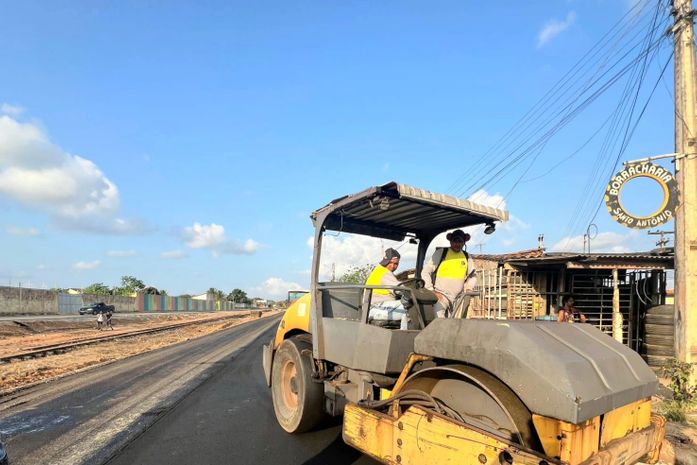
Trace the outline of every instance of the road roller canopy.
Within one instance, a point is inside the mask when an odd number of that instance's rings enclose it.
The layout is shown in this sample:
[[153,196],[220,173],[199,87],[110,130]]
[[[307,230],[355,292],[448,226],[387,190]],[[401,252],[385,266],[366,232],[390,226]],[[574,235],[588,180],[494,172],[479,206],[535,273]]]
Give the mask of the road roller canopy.
[[327,230],[366,235],[398,241],[402,241],[408,236],[431,236],[446,230],[481,224],[493,225],[495,221],[507,221],[509,212],[448,195],[440,194],[394,182],[390,182],[384,185],[372,187],[358,193],[337,198],[311,214],[314,226]]

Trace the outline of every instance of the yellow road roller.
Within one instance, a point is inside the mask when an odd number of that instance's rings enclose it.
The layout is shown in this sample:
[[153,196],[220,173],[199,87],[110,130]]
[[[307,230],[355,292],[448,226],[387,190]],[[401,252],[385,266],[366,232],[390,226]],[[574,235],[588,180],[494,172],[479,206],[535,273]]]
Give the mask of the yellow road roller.
[[485,224],[487,232],[494,232],[497,223],[508,220],[508,212],[462,199],[393,182],[335,199],[310,215],[315,227],[311,290],[287,309],[271,342],[263,347],[263,366],[278,424],[290,434],[312,430],[326,416],[343,416],[343,441],[383,463],[399,465],[412,464],[630,465],[636,462],[656,463],[663,438],[665,419],[651,412],[650,400],[658,385],[657,378],[637,353],[588,324],[570,324],[547,321],[467,319],[463,312],[453,312],[457,317],[437,318],[434,308],[438,298],[416,277],[388,290],[400,297],[406,325],[375,324],[371,316],[371,302],[376,286],[321,281],[320,264],[323,239],[338,232],[414,244],[416,276],[420,276],[429,247],[437,235],[458,228]]

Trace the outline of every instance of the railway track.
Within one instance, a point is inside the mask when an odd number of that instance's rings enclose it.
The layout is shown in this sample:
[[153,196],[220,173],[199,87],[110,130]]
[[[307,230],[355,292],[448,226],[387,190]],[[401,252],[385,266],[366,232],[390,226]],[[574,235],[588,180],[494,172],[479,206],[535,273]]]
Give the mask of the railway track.
[[[0,364],[3,364],[18,360],[26,360],[34,358],[38,358],[54,354],[63,353],[78,347],[90,345],[112,340],[125,338],[173,330],[184,327],[200,324],[205,324],[227,320],[236,319],[249,316],[258,312],[243,312],[244,313],[200,320],[175,323],[149,328],[106,334],[42,346],[35,346],[19,352],[0,357]],[[261,316],[261,312],[257,313]]]

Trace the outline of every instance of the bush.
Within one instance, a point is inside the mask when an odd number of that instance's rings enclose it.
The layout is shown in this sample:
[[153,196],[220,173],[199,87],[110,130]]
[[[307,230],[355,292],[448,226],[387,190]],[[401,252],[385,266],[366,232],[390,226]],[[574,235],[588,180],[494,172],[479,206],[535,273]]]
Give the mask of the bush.
[[679,402],[671,401],[666,401],[663,406],[663,414],[668,421],[683,423],[687,423],[687,410],[686,406]]
[[664,404],[664,414],[668,420],[683,423],[687,422],[687,413],[690,408],[694,406],[697,400],[697,387],[690,384],[690,378],[693,367],[693,363],[682,362],[673,358],[663,367],[663,374],[670,379],[669,389],[671,390],[673,399]]

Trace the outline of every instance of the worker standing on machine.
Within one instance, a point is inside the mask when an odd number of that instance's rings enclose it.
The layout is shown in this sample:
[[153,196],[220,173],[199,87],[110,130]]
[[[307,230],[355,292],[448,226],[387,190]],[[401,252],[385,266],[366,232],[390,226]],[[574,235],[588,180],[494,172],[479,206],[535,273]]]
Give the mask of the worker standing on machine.
[[451,243],[449,248],[439,247],[424,266],[421,275],[427,289],[432,290],[438,298],[438,302],[434,306],[434,310],[439,318],[450,317],[454,312],[458,316],[464,318],[469,304],[469,296],[465,295],[465,290],[474,287],[476,280],[474,265],[465,248],[465,243],[470,239],[470,235],[458,229],[446,235],[446,239]]

